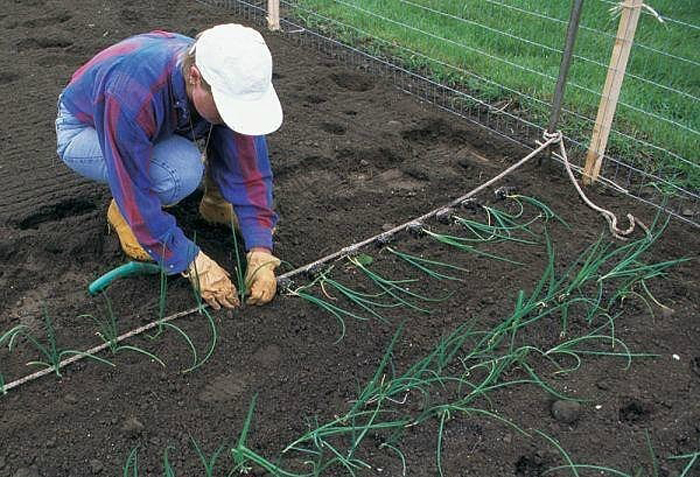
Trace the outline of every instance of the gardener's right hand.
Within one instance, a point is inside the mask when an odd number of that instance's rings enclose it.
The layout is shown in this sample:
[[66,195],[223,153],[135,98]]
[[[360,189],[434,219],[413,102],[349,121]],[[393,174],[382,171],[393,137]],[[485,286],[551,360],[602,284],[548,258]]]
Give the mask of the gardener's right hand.
[[193,262],[189,266],[187,270],[183,275],[188,278],[197,291],[198,290],[203,300],[215,310],[219,310],[222,306],[228,308],[235,308],[240,304],[235,287],[231,281],[228,272],[221,267],[207,255],[200,251]]

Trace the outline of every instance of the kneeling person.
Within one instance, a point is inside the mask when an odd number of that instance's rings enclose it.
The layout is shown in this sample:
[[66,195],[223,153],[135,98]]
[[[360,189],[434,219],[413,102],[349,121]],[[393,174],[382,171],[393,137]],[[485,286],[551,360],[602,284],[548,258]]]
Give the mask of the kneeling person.
[[[124,253],[136,260],[158,262],[168,274],[181,273],[189,278],[210,306],[233,308],[240,303],[228,273],[185,236],[172,215],[163,210],[164,206],[173,205],[196,190],[204,176],[205,191],[198,211],[208,222],[233,224],[239,228],[246,246],[248,266],[246,280],[250,304],[263,304],[272,300],[276,291],[275,268],[281,263],[272,254],[272,232],[278,218],[272,209],[272,176],[265,136],[279,128],[282,121],[282,109],[272,84],[272,59],[264,39],[257,31],[237,24],[224,24],[205,30],[195,39],[161,30],[131,37],[104,50],[75,72],[59,98],[56,125],[58,155],[69,167],[86,177],[109,185],[113,198],[108,207],[107,220],[117,233]],[[199,152],[196,139],[206,139],[205,155]]]

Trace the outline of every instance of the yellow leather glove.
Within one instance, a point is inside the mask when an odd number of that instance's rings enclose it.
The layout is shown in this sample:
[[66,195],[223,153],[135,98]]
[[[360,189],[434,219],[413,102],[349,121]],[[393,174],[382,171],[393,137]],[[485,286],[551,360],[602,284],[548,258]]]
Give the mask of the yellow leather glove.
[[183,272],[183,276],[187,277],[201,296],[204,301],[215,310],[219,310],[223,306],[227,308],[234,308],[240,305],[235,286],[234,286],[229,277],[229,273],[204,253],[200,251],[193,262],[189,266],[186,272]]
[[245,282],[249,297],[245,302],[250,305],[262,305],[271,301],[275,296],[277,284],[274,269],[280,265],[280,260],[266,250],[254,249],[247,253],[247,268]]

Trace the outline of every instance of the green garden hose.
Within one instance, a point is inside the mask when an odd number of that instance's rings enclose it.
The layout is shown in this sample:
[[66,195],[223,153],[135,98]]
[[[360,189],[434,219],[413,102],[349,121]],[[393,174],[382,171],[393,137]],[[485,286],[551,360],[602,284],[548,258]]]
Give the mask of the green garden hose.
[[103,275],[91,283],[88,288],[89,294],[94,296],[111,284],[114,280],[118,278],[138,275],[155,274],[160,273],[161,267],[155,264],[131,261],[112,270]]

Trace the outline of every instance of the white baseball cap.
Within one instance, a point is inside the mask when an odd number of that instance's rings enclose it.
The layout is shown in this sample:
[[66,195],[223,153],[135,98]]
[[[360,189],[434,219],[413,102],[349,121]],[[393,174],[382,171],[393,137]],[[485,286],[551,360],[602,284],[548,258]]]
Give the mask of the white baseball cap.
[[195,53],[195,64],[211,88],[214,101],[220,116],[229,128],[243,135],[263,135],[271,133],[278,129],[282,123],[283,117],[282,107],[272,84],[272,59],[271,54],[261,34],[255,30],[238,24],[222,24],[203,31],[193,46]]

